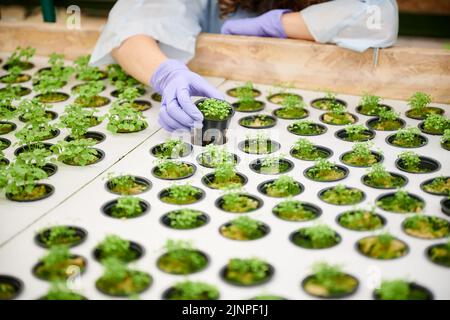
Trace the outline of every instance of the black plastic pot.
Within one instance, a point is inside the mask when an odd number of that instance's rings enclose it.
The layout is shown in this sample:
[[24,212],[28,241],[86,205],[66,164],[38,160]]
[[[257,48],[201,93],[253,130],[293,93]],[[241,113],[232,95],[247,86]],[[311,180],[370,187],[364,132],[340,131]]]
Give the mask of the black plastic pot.
[[[248,194],[244,194],[242,193],[239,195],[249,198],[258,202],[258,207],[248,212],[252,212],[255,211],[259,209],[263,206],[263,200],[260,198],[256,196]],[[222,210],[226,212],[229,212],[223,209],[223,205],[224,201],[223,202],[223,197],[219,197],[215,202],[215,206],[221,210]]]
[[[261,193],[269,197],[273,197],[267,194],[267,185],[276,181],[276,179],[272,179],[261,183],[257,186],[257,190]],[[300,194],[305,190],[304,185],[297,181],[295,181],[299,188],[299,192],[295,194],[289,195],[291,196],[295,196]],[[276,197],[274,198],[278,198],[280,197]]]
[[23,71],[29,70],[35,67],[35,66],[32,62],[26,61],[22,61],[16,64],[12,64],[6,63],[3,67],[3,69],[8,71],[11,68],[15,66],[19,66]]
[[[54,112],[55,111],[46,110],[45,113],[49,118],[50,120],[54,120],[58,117],[58,113]],[[23,115],[19,116],[18,118],[21,122],[25,122],[25,123],[29,121],[25,121],[24,117],[23,116]]]
[[[17,91],[16,95],[21,97],[29,94],[33,91],[31,89],[26,87],[20,86],[18,86],[18,93]],[[6,87],[0,89],[0,93],[6,91]]]
[[[80,259],[84,262],[83,263],[84,268],[80,268],[79,271],[79,275],[85,274],[84,273],[87,268],[88,263],[87,259],[80,255],[72,254],[70,256],[70,259]],[[49,281],[48,279],[40,276],[38,276],[37,271],[44,263],[41,261],[40,261],[33,266],[32,271],[33,275],[37,278],[42,280]],[[68,278],[71,275],[67,275]]]
[[397,130],[405,127],[406,126],[406,122],[403,119],[399,118],[397,120],[400,124],[399,128],[392,130],[378,130],[374,128],[373,127],[373,126],[376,122],[380,120],[379,116],[374,118],[370,119],[366,122],[366,126],[367,126],[372,129],[378,131],[397,131]]
[[82,105],[85,108],[98,108],[106,106],[111,102],[111,99],[108,98],[103,96],[98,95],[93,98],[101,99],[99,104],[89,104],[84,102],[81,98],[77,98],[75,99],[75,103]]
[[346,273],[345,275],[350,277],[356,280],[356,285],[354,289],[346,293],[337,294],[333,294],[328,296],[323,296],[315,295],[309,292],[305,289],[305,288],[306,283],[316,276],[310,275],[303,279],[301,283],[301,286],[304,291],[305,292],[309,295],[313,297],[324,299],[340,299],[348,297],[352,295],[358,290],[359,286],[359,280],[355,277],[351,275]]
[[442,212],[448,216],[450,216],[450,198],[445,198],[441,200],[440,205],[441,203],[441,208]]
[[49,102],[50,101],[42,101],[42,97],[45,97],[45,94],[39,94],[35,96],[35,98],[40,100],[41,102],[46,103],[58,103],[66,101],[71,97],[69,95],[63,92],[55,92],[55,94],[57,94],[61,97],[58,100]]
[[338,245],[342,242],[342,238],[339,233],[338,234],[335,230],[335,235],[337,238],[336,242],[332,245],[328,247],[320,248],[310,248],[302,246],[296,243],[296,239],[302,238],[305,239],[299,232],[300,231],[294,231],[289,235],[289,239],[294,246],[309,250],[319,250],[330,249]]
[[[21,73],[14,79],[16,80],[12,81],[7,81],[6,78],[9,74],[6,74],[2,76],[0,76],[0,81],[1,83],[10,84],[17,84],[27,82],[31,80],[31,76],[29,74]],[[21,76],[24,79],[19,80]]]
[[[340,159],[341,162],[347,166],[358,168],[365,168],[373,166],[371,165],[367,165],[369,166],[363,165],[359,166],[357,165],[353,165],[345,162],[343,159],[346,155],[352,153],[352,151],[350,151],[342,154],[339,159]],[[379,163],[383,162],[384,158],[384,156],[380,153],[372,151],[371,154],[377,158],[377,162],[375,163]]]
[[[94,148],[97,152],[97,160],[95,162],[87,164],[86,166],[93,165],[103,160],[105,156],[105,152],[102,150],[95,148]],[[73,164],[63,161],[64,164],[72,166],[79,166],[81,165],[75,164]]]
[[268,115],[264,115],[265,118],[268,119],[272,120],[272,123],[268,125],[262,126],[252,126],[243,124],[244,121],[247,120],[253,120],[262,115],[259,114],[257,115],[253,115],[244,117],[240,119],[238,123],[243,127],[253,129],[266,129],[274,127],[277,123],[277,119],[275,117]]
[[[77,246],[81,244],[86,240],[88,233],[85,229],[75,226],[65,226],[68,228],[75,231],[76,235],[80,238],[80,240],[71,244],[67,246],[69,247],[73,247]],[[36,234],[34,238],[35,243],[39,246],[45,248],[49,248],[49,247],[45,242],[43,239],[49,236],[51,231],[52,227],[43,230]]]
[[307,173],[308,171],[314,167],[314,166],[307,168],[303,171],[303,175],[310,180],[318,182],[322,182],[326,183],[340,181],[346,178],[349,174],[349,169],[343,166],[339,165],[336,164],[335,167],[337,167],[340,171],[344,172],[344,176],[341,178],[336,180],[324,181],[315,180],[309,177]]
[[[333,151],[329,148],[321,146],[315,145],[314,147],[321,152],[322,152],[328,155],[325,157],[323,157],[327,159],[329,158],[333,155]],[[307,160],[309,159],[302,159],[296,156],[296,151],[293,147],[290,151],[290,155],[295,158],[304,161],[315,161],[315,159]]]
[[290,124],[287,128],[288,132],[289,132],[295,135],[302,136],[316,136],[321,135],[327,132],[327,127],[323,125],[318,123],[314,123],[313,125],[317,128],[321,128],[319,129],[323,131],[322,132],[317,134],[302,134],[296,133],[292,128]]
[[249,110],[239,110],[240,104],[239,102],[232,103],[232,105],[233,109],[237,112],[248,113],[260,112],[261,111],[265,108],[265,103],[261,101],[257,100],[255,100],[255,104],[259,105],[258,106],[257,108]]
[[[409,118],[417,120],[422,120],[426,119],[428,115],[432,114],[433,113],[428,113],[424,115],[420,116],[416,116],[412,115],[411,114],[413,110],[414,109],[410,109],[406,111],[405,115]],[[443,115],[445,112],[445,110],[441,108],[437,107],[426,107],[426,109],[431,110],[436,110],[437,112],[433,114],[436,114]]]
[[[175,287],[170,287],[164,291],[162,295],[162,299],[165,300],[173,300],[171,299],[173,295],[177,294],[176,289]],[[213,299],[208,299],[211,300],[218,300],[220,298],[220,294],[218,292],[218,295]]]
[[151,97],[154,101],[161,103],[162,99],[162,96],[158,93],[156,92],[152,94]]
[[[171,156],[167,158],[170,159],[178,159],[180,158],[189,156],[192,152],[193,151],[193,147],[191,144],[184,142],[183,141],[184,148],[183,148],[183,152],[174,156]],[[150,150],[150,152],[153,156],[158,157],[157,154],[160,151],[161,147],[164,143],[162,143],[152,147]],[[186,153],[184,150],[187,150]]]
[[420,139],[421,143],[419,146],[409,147],[401,146],[393,144],[394,139],[396,134],[392,134],[388,136],[387,136],[385,140],[387,144],[391,145],[398,148],[410,149],[423,147],[424,146],[428,144],[428,138],[422,135],[418,135],[419,139]]
[[250,284],[244,284],[232,281],[228,279],[227,279],[226,275],[227,271],[227,266],[224,266],[220,271],[220,276],[223,280],[224,281],[229,284],[240,287],[252,287],[261,285],[266,283],[270,281],[272,278],[275,272],[274,268],[271,264],[267,263],[268,269],[266,278],[260,280]]
[[[129,251],[131,251],[135,253],[135,258],[126,262],[128,263],[129,262],[135,261],[139,259],[144,255],[145,251],[145,249],[139,244],[135,242],[131,241],[129,241]],[[101,254],[101,250],[97,247],[96,247],[93,252],[93,256],[95,260],[101,262],[101,258],[100,260]]]
[[423,172],[411,172],[405,169],[403,163],[402,159],[397,159],[395,162],[396,167],[400,170],[406,172],[413,174],[427,174],[438,171],[441,167],[441,164],[436,160],[427,157],[421,156],[420,155],[421,162],[419,166],[422,168],[426,168],[430,170],[431,171]]
[[368,255],[365,254],[360,248],[360,244],[359,244],[361,240],[368,238],[377,237],[375,236],[368,236],[360,239],[355,242],[354,246],[357,252],[362,256],[372,260],[384,261],[388,261],[397,260],[406,257],[409,253],[410,249],[408,244],[402,240],[398,238],[396,238],[394,239],[403,243],[405,247],[405,251],[403,255],[398,257],[386,259],[376,258],[378,257],[372,257]]
[[[105,134],[95,131],[88,131],[81,137],[84,139],[92,139],[98,142],[96,143],[98,144],[104,141],[106,138]],[[75,139],[70,136],[67,136],[64,140],[69,142],[75,140]]]
[[294,117],[284,117],[278,114],[283,108],[278,108],[272,112],[272,115],[281,119],[288,120],[298,120],[308,118],[310,114],[308,110],[306,109],[302,109],[304,110],[304,114],[302,116]]
[[266,146],[270,144],[271,146],[271,152],[265,153],[259,153],[259,142],[258,144],[256,152],[243,151],[245,147],[250,145],[250,140],[254,140],[252,139],[247,139],[245,140],[240,142],[238,145],[239,150],[240,150],[245,153],[250,154],[268,154],[273,153],[279,150],[281,147],[280,143],[277,142],[269,139],[266,140]]
[[[78,92],[78,88],[79,88],[86,85],[88,83],[82,83],[72,86],[71,91],[72,94],[77,94]],[[103,89],[99,92],[103,92],[106,88],[105,84],[104,86],[103,84]],[[40,69],[39,71],[46,69],[47,68],[42,68],[44,69]]]
[[[232,88],[227,90],[226,93],[228,95],[232,97],[237,97],[237,94],[235,93],[238,88],[237,86],[236,88]],[[261,95],[261,91],[258,90],[254,88],[252,89],[253,93],[253,96],[256,97],[260,96]]]
[[226,228],[231,226],[233,224],[230,222],[228,222],[219,227],[219,232],[224,238],[235,241],[244,241],[242,242],[253,241],[258,240],[264,238],[270,231],[270,227],[266,224],[261,222],[261,223],[258,229],[262,232],[262,236],[258,238],[254,239],[244,239],[246,240],[233,239],[229,238],[222,234],[222,228]]
[[[377,115],[365,113],[361,112],[362,106],[363,105],[360,105],[356,107],[356,112],[363,115],[368,116],[375,116]],[[388,110],[393,110],[393,108],[391,106],[383,104],[381,104],[379,105],[378,106],[379,109],[381,107]]]
[[[194,203],[197,203],[203,199],[206,195],[204,191],[200,188],[196,187],[193,187],[199,191],[195,196],[196,200]],[[168,188],[166,188],[160,191],[158,195],[158,199],[162,202],[166,203],[168,202],[163,201],[162,198],[168,196],[170,187]],[[174,205],[188,205],[186,204],[172,204]],[[171,204],[171,203],[167,203],[170,204]]]
[[[227,142],[226,134],[232,118],[235,112],[231,106],[229,117],[225,119],[221,120],[217,120],[203,119],[203,126],[201,129],[195,128],[193,130],[192,143],[195,145],[205,146],[209,144],[214,144],[221,145]],[[195,103],[196,107],[197,105],[205,100],[205,98],[196,101]]]
[[23,290],[24,286],[24,283],[19,279],[15,277],[7,275],[0,275],[0,284],[6,284],[11,285],[14,289],[14,294],[12,295],[10,300],[12,300],[19,296]]
[[431,259],[432,249],[435,248],[439,248],[446,247],[446,243],[439,243],[429,246],[425,251],[425,255],[429,261],[440,266],[442,266],[448,268],[450,267],[450,266],[444,263],[437,261]]
[[[303,100],[303,98],[301,95],[293,93],[285,92],[279,92],[281,93],[276,93],[271,95],[267,97],[267,100],[272,103],[275,104],[281,105],[284,98],[290,96],[294,96],[298,98],[299,100]],[[278,97],[280,100],[281,101],[275,101]]]
[[157,170],[158,166],[153,167],[152,171],[151,172],[153,176],[159,179],[167,180],[170,181],[181,180],[186,179],[191,177],[196,173],[197,169],[197,167],[193,164],[188,162],[184,162],[184,160],[182,163],[186,164],[194,169],[193,170],[189,175],[183,177],[175,178],[163,178],[157,175],[155,172]]
[[354,205],[358,204],[362,202],[366,199],[366,195],[365,192],[357,188],[353,187],[347,187],[346,185],[346,189],[352,189],[360,191],[360,192],[362,195],[361,200],[357,202],[348,204],[336,204],[329,202],[325,201],[323,198],[323,196],[326,191],[334,189],[336,187],[328,187],[323,189],[319,191],[318,195],[319,199],[326,203],[333,205],[340,206],[345,206]]
[[[112,218],[114,218],[116,217],[113,217],[111,211],[113,207],[117,204],[117,199],[108,202],[101,207],[101,209],[102,213]],[[127,219],[131,219],[140,217],[146,214],[150,209],[150,204],[144,200],[140,199],[140,206],[142,210],[142,213],[134,217],[127,218]]]
[[[389,192],[391,193],[387,193],[379,195],[375,200],[375,204],[387,197],[393,197],[395,194],[395,192]],[[424,205],[424,207],[426,203],[424,199],[419,196],[416,195],[411,193],[408,193],[408,195],[418,201],[422,202]],[[397,213],[397,212],[389,211],[385,210],[386,212]],[[402,214],[402,212],[398,212],[398,213]],[[379,208],[383,210],[385,209]]]
[[15,123],[8,121],[0,121],[0,124],[3,125],[7,124],[11,126],[11,130],[9,132],[1,133],[0,134],[1,135],[7,134],[15,130],[16,130],[17,126]]
[[373,213],[381,220],[382,223],[382,225],[380,228],[369,230],[362,230],[352,229],[348,228],[340,223],[340,220],[343,215],[347,213],[357,211],[355,210],[348,210],[338,215],[335,220],[338,225],[348,230],[359,232],[367,232],[372,231],[379,230],[386,226],[387,222],[386,218],[385,218],[381,215],[377,213]]
[[32,202],[41,200],[45,199],[49,197],[54,194],[55,189],[52,185],[43,183],[36,183],[36,186],[45,186],[46,192],[44,195],[35,199],[29,200],[17,200],[13,199],[12,195],[8,193],[6,193],[6,196],[9,200],[17,202]]
[[[140,193],[142,193],[146,192],[152,188],[152,182],[149,180],[143,177],[137,176],[133,176],[135,182],[146,187],[146,190],[142,192]],[[113,190],[112,185],[110,180],[105,183],[105,189],[114,194],[121,195],[121,193],[115,192]]]
[[[316,217],[314,219],[310,219],[313,220],[319,218],[322,214],[322,209],[316,205],[310,203],[302,202],[302,206],[310,211],[315,213]],[[289,220],[281,218],[275,211],[275,208],[278,206],[275,206],[272,210],[272,212],[275,216],[284,221],[294,222],[298,223],[298,221]]]
[[10,161],[6,158],[0,158],[0,166],[5,166],[9,165]]
[[[328,123],[324,121],[324,117],[326,113],[324,114],[322,114],[319,118],[319,120],[328,125],[333,126],[341,126],[350,125],[348,124],[338,124]],[[354,124],[358,122],[359,120],[359,118],[355,115],[351,113],[347,112],[346,113],[348,114],[355,120],[349,124]]]
[[58,170],[58,168],[55,164],[51,163],[46,163],[41,169],[45,171],[49,177],[53,176]]
[[[213,166],[205,165],[201,160],[202,154],[199,154],[196,159],[199,164],[204,167],[209,168],[213,168]],[[236,154],[232,154],[232,155],[234,159],[235,164],[238,164],[240,162],[240,158]]]
[[0,150],[2,150],[6,149],[11,145],[11,141],[5,138],[0,138]]
[[426,130],[424,126],[424,122],[423,121],[418,124],[418,127],[423,133],[435,136],[442,136],[444,132],[440,133],[431,132]]
[[[176,273],[168,272],[160,268],[160,261],[167,253],[162,254],[157,260],[156,265],[159,270],[167,274],[176,275],[181,275],[185,276],[195,274],[205,270],[210,264],[211,260],[208,255],[204,252],[196,249],[187,249],[185,250],[193,251],[197,253],[202,256],[205,260],[206,261],[205,265],[201,268],[197,270],[187,273],[189,274],[180,273]],[[183,250],[185,249],[180,249]]]
[[[121,91],[116,89],[117,90],[114,90],[110,93],[112,97],[117,98],[118,98],[120,93],[121,93]],[[137,88],[138,90],[139,96],[143,96],[146,92],[146,90],[142,88]]]
[[193,228],[181,229],[173,228],[171,225],[171,220],[169,217],[169,213],[178,211],[179,210],[175,210],[170,212],[169,212],[164,215],[160,218],[161,223],[166,226],[172,229],[177,230],[190,230],[199,228],[207,224],[210,220],[209,216],[206,213],[202,212],[200,216],[197,217],[197,220],[199,220],[203,222],[203,224],[197,227]]
[[[447,193],[443,193],[431,192],[424,189],[424,185],[425,186],[433,182],[436,178],[431,178],[421,183],[420,186],[421,190],[429,194],[440,196],[448,196],[448,194]],[[450,177],[448,176],[447,176],[442,177],[446,180],[450,179]]]
[[[369,178],[368,179],[368,175],[363,175],[361,178],[361,182],[365,185],[372,188],[382,190],[396,189],[399,187],[395,187],[397,186],[387,188],[377,187],[371,185],[367,182]],[[392,172],[389,172],[391,176],[403,179],[404,183],[401,187],[405,186],[409,181],[407,177],[403,176],[403,175]]]
[[[319,110],[327,110],[329,109],[325,109],[319,108],[314,105],[316,102],[323,101],[331,101],[332,99],[327,98],[323,97],[325,98],[319,98],[312,100],[310,104],[311,106],[312,107]],[[340,99],[336,99],[335,101],[339,104],[340,104],[346,107],[347,105],[348,104],[344,101]]]
[[372,140],[375,137],[376,133],[374,130],[370,129],[365,130],[364,133],[371,135],[368,138],[356,141],[349,140],[347,134],[344,128],[340,130],[336,131],[335,135],[338,139],[349,142],[364,142]]
[[273,175],[282,174],[286,173],[290,171],[294,168],[294,164],[291,160],[285,159],[280,159],[279,163],[287,164],[288,168],[286,171],[274,173],[265,173],[261,172],[262,160],[260,157],[259,159],[253,160],[249,165],[250,169],[255,172],[261,174]]
[[[24,152],[26,152],[30,150],[29,145],[25,145],[18,148],[14,151],[14,154],[16,157],[20,154]],[[45,143],[34,143],[30,145],[36,145],[40,144],[43,145],[43,148],[49,150],[53,144],[47,143],[43,142]]]
[[138,106],[142,106],[141,107],[139,111],[142,112],[150,109],[152,106],[151,102],[144,100],[136,100],[135,99],[134,104],[140,105]]
[[[417,239],[428,240],[436,240],[440,239],[447,238],[449,235],[445,235],[440,237],[426,237],[419,235],[411,234],[406,227],[406,223],[407,223],[409,218],[410,219],[414,217],[412,216],[405,219],[404,219],[401,225],[401,227],[404,233],[412,237]],[[442,222],[446,223],[446,228],[450,235],[450,232],[450,223],[446,220],[442,218],[436,216],[422,215],[422,217],[431,219],[434,218],[439,219],[437,220],[442,220]]]
[[[207,183],[213,181],[215,175],[214,173],[210,173],[202,177],[201,182],[206,186],[209,188],[213,189],[217,189],[212,187]],[[244,186],[246,183],[247,185],[248,180],[247,176],[244,175],[236,172],[236,176],[238,176],[240,180],[241,184],[241,186]]]
[[[425,300],[433,300],[434,298],[434,297],[431,291],[428,289],[424,287],[413,282],[411,282],[410,284],[409,282],[410,288],[410,290],[416,290],[424,292],[427,297]],[[378,300],[380,300],[381,299],[378,293],[377,293],[375,289],[372,294],[373,299]]]

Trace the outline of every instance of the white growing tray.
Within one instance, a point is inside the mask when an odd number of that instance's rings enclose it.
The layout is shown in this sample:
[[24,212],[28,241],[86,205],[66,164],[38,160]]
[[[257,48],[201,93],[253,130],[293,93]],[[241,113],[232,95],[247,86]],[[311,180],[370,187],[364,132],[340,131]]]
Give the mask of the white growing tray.
[[[147,114],[151,125],[141,134],[112,136],[102,125],[94,129],[107,134],[107,140],[97,146],[106,152],[107,157],[95,167],[73,168],[59,164],[59,172],[49,179],[58,192],[47,200],[25,205],[0,199],[0,239],[12,238],[0,248],[0,273],[16,276],[24,281],[25,288],[19,299],[35,299],[46,293],[49,283],[32,276],[31,268],[46,251],[35,244],[33,239],[36,232],[45,227],[58,224],[76,225],[89,231],[87,240],[70,251],[88,258],[88,267],[77,283],[82,293],[90,299],[113,299],[95,289],[95,281],[102,275],[102,266],[92,258],[93,247],[108,234],[114,234],[141,244],[145,249],[145,255],[132,265],[153,275],[154,282],[148,290],[140,295],[140,299],[160,299],[163,291],[177,282],[185,279],[204,281],[217,286],[223,299],[247,299],[260,294],[275,294],[291,299],[312,299],[301,288],[300,283],[310,272],[311,265],[318,260],[341,265],[345,271],[357,277],[360,282],[359,290],[348,299],[371,299],[373,289],[380,279],[404,278],[419,283],[432,291],[436,299],[450,299],[449,269],[431,263],[425,256],[425,248],[445,240],[422,240],[408,236],[401,230],[401,224],[407,215],[389,213],[377,209],[387,220],[386,229],[409,245],[410,251],[405,257],[389,261],[369,259],[357,252],[354,246],[358,239],[375,233],[348,231],[335,222],[336,216],[354,206],[334,206],[321,201],[317,195],[321,189],[341,183],[364,190],[367,199],[357,207],[372,206],[376,197],[389,191],[372,189],[362,184],[359,179],[367,170],[350,167],[350,174],[345,180],[335,183],[317,183],[304,178],[303,171],[314,163],[293,158],[289,154],[290,148],[299,137],[288,132],[286,128],[292,120],[278,120],[278,125],[266,131],[272,139],[281,143],[282,147],[276,154],[282,153],[296,165],[288,174],[304,185],[306,189],[296,199],[314,203],[324,210],[319,222],[328,224],[342,236],[342,242],[333,248],[318,250],[303,249],[292,244],[288,238],[290,233],[301,227],[313,225],[318,221],[302,222],[289,222],[278,219],[271,212],[272,208],[283,200],[268,197],[259,193],[256,188],[259,183],[277,177],[255,173],[248,168],[249,161],[263,156],[245,154],[235,147],[249,133],[255,134],[260,131],[240,127],[237,122],[242,117],[252,114],[237,112],[232,122],[227,147],[242,159],[236,168],[250,179],[244,190],[263,199],[265,206],[247,215],[269,224],[271,233],[261,239],[247,242],[229,240],[219,234],[220,225],[238,216],[218,210],[213,203],[223,192],[207,188],[200,182],[201,178],[212,170],[200,166],[195,159],[205,148],[195,146],[193,154],[181,160],[196,164],[197,170],[195,176],[177,183],[190,183],[206,191],[206,197],[196,204],[185,206],[206,212],[212,218],[207,225],[193,230],[172,230],[160,223],[161,216],[179,207],[161,202],[157,196],[160,191],[174,183],[153,177],[151,173],[155,159],[149,152],[151,147],[168,139],[171,135],[156,127],[157,104],[152,100],[153,107]],[[104,188],[107,172],[132,174],[150,179],[153,184],[152,190],[138,196],[151,204],[150,212],[139,218],[123,221],[106,217],[100,210],[104,203],[117,197]],[[209,255],[210,263],[204,271],[186,277],[165,274],[156,267],[156,260],[163,252],[162,248],[167,239],[181,239],[192,240],[194,246]],[[219,271],[232,257],[260,257],[275,266],[275,276],[265,285],[248,288],[236,287],[226,283],[219,277]],[[409,179],[406,190],[423,198],[426,202],[425,214],[448,218],[440,210],[440,197],[424,193],[418,185],[425,180],[450,173],[447,152],[440,147],[439,136],[426,135],[430,143],[414,151],[438,160],[442,166],[439,171],[431,174],[415,175],[401,172]],[[308,138],[316,144],[330,148],[335,152],[331,160],[339,163],[339,156],[353,145],[335,138],[334,133],[343,127],[327,126],[328,130],[325,134]],[[399,172],[394,163],[397,155],[404,150],[386,144],[384,140],[391,132],[377,132],[374,143],[384,154],[384,164],[389,171]],[[363,124],[370,118],[356,113],[355,108],[361,98],[354,96],[338,95],[349,104],[348,110],[359,117],[358,124]],[[392,100],[383,101],[398,110],[408,125],[416,126],[420,121],[407,118],[404,113],[408,108],[405,102]],[[266,101],[266,108],[260,113],[269,114],[279,106],[270,103],[265,99],[271,87],[255,85],[263,93],[259,99]],[[322,97],[324,93],[299,90],[291,90],[302,95],[307,103],[316,98]],[[221,84],[220,78],[211,80],[222,92],[241,84],[229,81]],[[319,122],[322,111],[309,107],[311,121]],[[235,99],[226,97],[231,103]],[[75,83],[70,83],[67,90]]]

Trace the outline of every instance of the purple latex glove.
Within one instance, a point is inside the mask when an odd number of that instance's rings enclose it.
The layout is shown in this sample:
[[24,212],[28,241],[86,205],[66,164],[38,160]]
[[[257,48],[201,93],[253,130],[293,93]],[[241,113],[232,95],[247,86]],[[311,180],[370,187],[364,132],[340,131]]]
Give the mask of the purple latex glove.
[[261,37],[287,38],[284,28],[281,21],[281,18],[284,13],[291,12],[291,10],[283,9],[276,10],[272,10],[255,18],[249,18],[233,20],[229,20],[224,23],[221,29],[221,34],[234,35],[256,36]]
[[157,69],[151,79],[151,85],[156,91],[162,95],[161,106],[158,121],[161,126],[167,131],[182,130],[189,130],[194,127],[200,127],[203,120],[203,115],[191,100],[191,96],[210,97],[212,98],[223,99],[222,94],[199,75],[190,71],[186,65],[176,60],[166,60]]

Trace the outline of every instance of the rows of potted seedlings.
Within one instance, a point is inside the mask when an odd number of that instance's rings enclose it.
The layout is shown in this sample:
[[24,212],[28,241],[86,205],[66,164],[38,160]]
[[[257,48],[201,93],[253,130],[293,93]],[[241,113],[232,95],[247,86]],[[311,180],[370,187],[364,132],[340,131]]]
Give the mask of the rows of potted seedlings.
[[[143,299],[299,299],[313,298],[412,299],[450,298],[449,288],[443,284],[449,275],[449,219],[441,210],[439,201],[449,194],[449,169],[446,158],[444,134],[449,122],[425,94],[415,94],[409,102],[386,101],[367,95],[362,98],[310,92],[227,82],[219,87],[228,97],[229,105],[219,101],[203,100],[197,104],[208,121],[229,121],[229,128],[199,141],[187,134],[177,138],[160,130],[76,194],[50,212],[0,249],[1,273],[21,280],[24,290],[18,298],[50,298],[98,299],[138,296]],[[21,249],[31,253],[19,263],[15,261],[14,253]],[[5,280],[5,296],[15,285]],[[73,268],[75,276],[67,272],[67,263]],[[208,144],[212,139],[220,145]]]

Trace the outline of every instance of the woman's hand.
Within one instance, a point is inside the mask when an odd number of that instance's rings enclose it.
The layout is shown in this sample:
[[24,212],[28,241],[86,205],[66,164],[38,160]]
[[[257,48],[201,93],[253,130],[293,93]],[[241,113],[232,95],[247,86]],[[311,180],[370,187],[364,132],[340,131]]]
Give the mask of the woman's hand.
[[287,36],[282,23],[282,15],[291,11],[289,10],[279,9],[277,10],[272,10],[255,18],[250,18],[233,20],[229,20],[225,22],[221,29],[221,34],[234,35],[238,35],[255,36],[264,37],[287,38]]
[[154,89],[163,96],[158,121],[161,126],[168,131],[181,130],[189,130],[194,127],[201,127],[201,123],[203,119],[203,115],[191,100],[191,96],[211,97],[212,98],[223,99],[222,94],[199,75],[190,71],[184,64],[176,60],[166,60],[156,70],[151,79],[151,84]]

